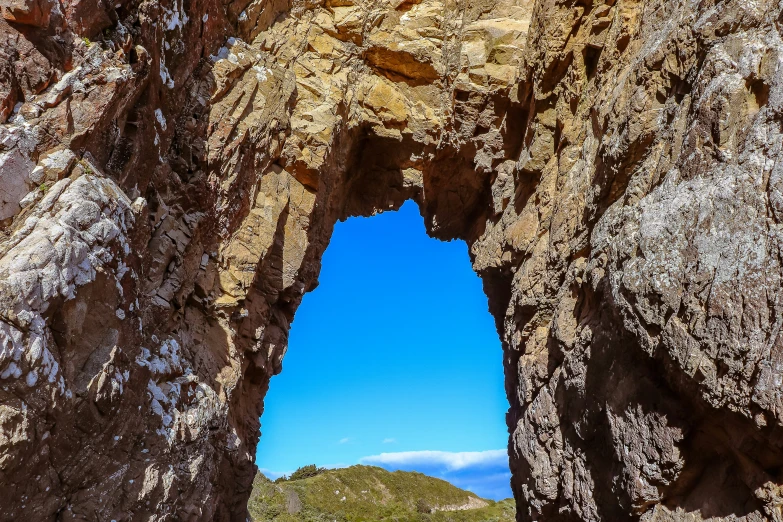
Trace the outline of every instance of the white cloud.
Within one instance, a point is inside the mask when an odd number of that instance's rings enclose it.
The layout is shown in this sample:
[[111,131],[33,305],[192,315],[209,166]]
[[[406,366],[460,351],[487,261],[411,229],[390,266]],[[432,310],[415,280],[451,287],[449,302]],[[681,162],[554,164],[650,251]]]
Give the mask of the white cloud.
[[338,441],[339,444],[345,444],[351,441],[351,438],[345,437],[347,438],[343,438]]
[[386,453],[365,457],[359,460],[361,464],[378,466],[391,471],[399,470],[419,472],[448,481],[460,488],[469,490],[484,498],[500,500],[511,496],[509,463],[506,450],[489,450],[491,451],[473,452],[417,451]]
[[432,451],[419,451],[388,453],[361,458],[359,463],[380,466],[404,467],[421,465],[429,467],[435,467],[444,468],[450,471],[458,471],[469,467],[502,465],[507,466],[508,458],[506,450],[491,450],[479,452],[454,452]]
[[[411,452],[391,452],[359,458],[359,464],[377,466],[392,471],[398,470],[415,471],[445,480],[463,489],[469,490],[483,498],[498,500],[511,497],[509,464],[506,450],[492,450],[479,452],[409,451]],[[272,480],[282,475],[290,475],[292,471],[280,472],[262,468],[258,470]],[[330,469],[348,467],[346,463],[319,465]],[[340,444],[351,442],[353,438],[347,437],[340,440]]]
[[395,438],[386,438],[384,439],[383,439],[382,443],[386,444],[395,443],[397,442]]

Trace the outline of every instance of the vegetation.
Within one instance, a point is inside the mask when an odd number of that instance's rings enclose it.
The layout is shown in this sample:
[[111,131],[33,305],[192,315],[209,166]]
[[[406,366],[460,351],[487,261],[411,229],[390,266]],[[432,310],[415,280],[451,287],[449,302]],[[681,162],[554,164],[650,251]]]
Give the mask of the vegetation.
[[88,175],[93,175],[94,173],[93,169],[92,168],[87,162],[82,160],[81,163],[82,168],[84,173]]
[[326,468],[318,468],[313,463],[299,468],[290,475],[290,477],[283,476],[275,480],[276,483],[288,481],[300,480],[316,476],[326,471]]
[[343,469],[327,470],[312,465],[301,468],[285,480],[273,482],[261,474],[256,477],[248,506],[252,522],[515,522],[515,505],[510,499],[499,502],[485,500],[485,507],[459,511],[438,511],[446,506],[462,506],[472,499],[474,503],[479,499],[476,495],[458,488],[447,482],[418,473],[397,471],[392,473],[377,467],[357,466]]

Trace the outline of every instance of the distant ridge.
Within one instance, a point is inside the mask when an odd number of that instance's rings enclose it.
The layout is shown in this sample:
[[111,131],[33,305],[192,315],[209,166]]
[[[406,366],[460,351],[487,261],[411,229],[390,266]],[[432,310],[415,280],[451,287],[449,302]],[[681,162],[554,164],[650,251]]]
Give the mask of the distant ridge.
[[472,493],[461,489],[443,480],[418,473],[401,471],[390,472],[378,467],[358,465],[347,468],[319,471],[317,475],[296,480],[302,474],[293,474],[294,480],[280,480],[273,482],[260,473],[256,476],[248,506],[252,522],[480,522],[515,522],[515,506],[513,500],[509,499],[499,502],[483,499]]

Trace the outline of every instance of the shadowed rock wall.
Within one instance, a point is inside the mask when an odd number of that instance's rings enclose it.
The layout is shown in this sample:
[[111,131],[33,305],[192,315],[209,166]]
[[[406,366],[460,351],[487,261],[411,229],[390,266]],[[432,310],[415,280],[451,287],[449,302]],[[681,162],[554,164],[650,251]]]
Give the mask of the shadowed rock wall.
[[317,285],[320,260],[336,220],[397,208],[407,199],[416,200],[433,237],[466,239],[503,340],[512,481],[520,520],[615,521],[783,520],[783,336],[781,241],[783,213],[783,7],[774,0],[594,0],[162,0],[2,0],[0,9],[0,334],[0,520],[245,520],[264,396],[271,376],[281,370],[290,325],[303,294]]

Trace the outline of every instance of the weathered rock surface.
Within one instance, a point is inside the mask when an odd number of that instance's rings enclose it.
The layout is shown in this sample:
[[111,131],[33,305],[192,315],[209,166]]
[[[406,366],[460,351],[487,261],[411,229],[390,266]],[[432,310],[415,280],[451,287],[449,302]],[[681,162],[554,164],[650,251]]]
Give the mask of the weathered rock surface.
[[123,0],[5,0],[0,3],[0,413],[0,520],[245,520],[263,401],[270,377],[281,370],[290,325],[303,294],[317,284],[320,260],[336,220],[397,208],[407,198],[416,200],[434,237],[466,239],[503,339],[513,480],[519,520],[643,520],[648,521],[783,520],[783,266],[783,6],[775,0],[476,0]]

